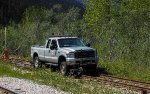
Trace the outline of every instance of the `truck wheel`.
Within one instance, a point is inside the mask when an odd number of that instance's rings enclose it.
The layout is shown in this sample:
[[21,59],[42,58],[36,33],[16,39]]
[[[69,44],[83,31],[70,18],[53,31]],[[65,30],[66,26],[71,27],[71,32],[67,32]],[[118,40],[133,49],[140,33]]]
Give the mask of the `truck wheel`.
[[60,70],[63,75],[66,76],[67,76],[69,71],[68,67],[66,63],[66,61],[62,61],[64,62],[61,62],[60,66]]
[[41,67],[41,61],[40,63],[39,58],[40,57],[36,56],[33,61],[34,67],[34,68],[38,68]]

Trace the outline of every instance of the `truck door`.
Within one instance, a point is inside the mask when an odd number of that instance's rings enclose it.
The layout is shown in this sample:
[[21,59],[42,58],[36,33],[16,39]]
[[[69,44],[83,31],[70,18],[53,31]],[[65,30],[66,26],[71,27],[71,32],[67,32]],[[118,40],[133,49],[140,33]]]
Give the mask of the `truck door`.
[[51,40],[49,39],[47,43],[44,51],[45,55],[45,60],[46,62],[50,62],[50,48]]
[[57,46],[58,48],[57,41],[56,40],[52,40],[50,47],[50,62],[53,63],[57,63],[58,57],[56,56],[57,52]]

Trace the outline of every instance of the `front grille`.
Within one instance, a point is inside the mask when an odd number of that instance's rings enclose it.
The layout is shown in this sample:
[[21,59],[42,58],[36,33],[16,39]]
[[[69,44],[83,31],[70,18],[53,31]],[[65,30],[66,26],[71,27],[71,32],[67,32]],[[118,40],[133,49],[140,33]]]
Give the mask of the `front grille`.
[[95,52],[92,50],[93,51],[89,50],[91,51],[80,50],[78,51],[76,51],[75,54],[75,58],[84,58],[95,57]]

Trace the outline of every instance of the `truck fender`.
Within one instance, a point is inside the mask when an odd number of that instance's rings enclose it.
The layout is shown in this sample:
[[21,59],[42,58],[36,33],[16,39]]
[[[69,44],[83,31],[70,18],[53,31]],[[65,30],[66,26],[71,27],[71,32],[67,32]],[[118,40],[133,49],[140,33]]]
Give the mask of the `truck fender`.
[[33,58],[34,60],[35,56],[38,56],[38,54],[39,53],[35,52],[33,54]]

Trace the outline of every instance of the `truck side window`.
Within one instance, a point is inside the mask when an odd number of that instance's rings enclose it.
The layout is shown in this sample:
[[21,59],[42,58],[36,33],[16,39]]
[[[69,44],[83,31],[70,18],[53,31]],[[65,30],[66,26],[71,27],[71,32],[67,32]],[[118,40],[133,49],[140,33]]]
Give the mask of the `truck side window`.
[[49,49],[50,45],[51,40],[48,40],[48,42],[46,46],[47,49],[48,47]]
[[56,48],[57,48],[57,44],[56,40],[52,40],[51,45],[52,46]]

